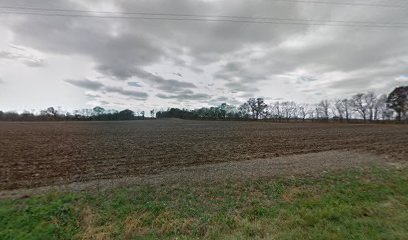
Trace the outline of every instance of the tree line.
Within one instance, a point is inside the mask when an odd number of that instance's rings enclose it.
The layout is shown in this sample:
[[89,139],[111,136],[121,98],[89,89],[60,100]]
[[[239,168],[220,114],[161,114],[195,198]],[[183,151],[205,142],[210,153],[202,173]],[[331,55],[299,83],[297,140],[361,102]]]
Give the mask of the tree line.
[[132,120],[141,120],[145,119],[144,111],[138,112],[138,113],[131,110],[127,109],[120,111],[108,109],[103,108],[98,106],[92,109],[88,109],[76,110],[72,113],[64,112],[60,110],[56,110],[54,107],[50,107],[45,110],[41,110],[39,114],[35,114],[31,112],[25,111],[21,114],[14,112],[4,112],[0,111],[0,120],[7,121],[71,121],[75,120],[82,121],[109,121]]
[[56,121],[61,120],[100,121],[133,120],[173,118],[205,120],[261,120],[284,121],[344,121],[348,122],[353,121],[390,121],[392,120],[408,122],[408,86],[395,88],[392,92],[388,94],[377,95],[372,92],[355,94],[349,98],[328,100],[323,100],[316,104],[302,104],[291,101],[279,101],[268,103],[265,102],[264,98],[250,98],[244,103],[238,106],[231,105],[224,103],[215,107],[205,107],[191,110],[187,109],[170,108],[166,110],[157,111],[153,110],[150,111],[149,117],[146,117],[144,111],[137,112],[127,109],[120,111],[102,108],[98,106],[91,109],[87,109],[77,110],[72,113],[66,112],[50,107],[42,111],[38,114],[26,111],[20,114],[15,112],[4,112],[0,111],[0,120],[7,121]]
[[400,121],[408,121],[408,86],[395,88],[390,94],[377,95],[372,92],[355,94],[349,98],[329,100],[323,100],[316,104],[301,104],[291,101],[278,101],[267,104],[263,98],[249,98],[246,102],[239,106],[235,106],[224,103],[217,107],[201,108],[192,110],[184,109],[172,108],[165,111],[160,111],[156,113],[156,118],[176,118],[191,119],[214,120],[255,120],[292,121],[302,121],[311,120],[326,121],[330,120],[345,121],[362,121],[366,122],[395,120]]

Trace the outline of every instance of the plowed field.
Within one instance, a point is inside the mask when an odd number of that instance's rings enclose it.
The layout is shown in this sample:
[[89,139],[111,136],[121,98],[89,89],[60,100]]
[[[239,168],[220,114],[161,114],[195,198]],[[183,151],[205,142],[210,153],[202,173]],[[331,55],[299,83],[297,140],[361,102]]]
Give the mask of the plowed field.
[[348,150],[384,156],[393,161],[401,161],[408,160],[408,125],[371,124],[293,123],[245,122],[226,122],[167,120],[156,121],[106,122],[0,122],[0,190],[33,187],[84,181],[146,175],[160,173],[172,167],[181,167],[214,163],[255,159],[268,159],[280,156],[335,150]]

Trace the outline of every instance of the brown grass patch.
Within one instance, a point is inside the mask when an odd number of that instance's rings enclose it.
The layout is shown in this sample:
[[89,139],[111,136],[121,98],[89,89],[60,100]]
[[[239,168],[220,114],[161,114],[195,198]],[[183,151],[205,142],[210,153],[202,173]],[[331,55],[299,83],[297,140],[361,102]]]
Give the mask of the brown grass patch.
[[78,237],[78,239],[89,240],[105,240],[112,239],[113,225],[97,226],[97,222],[99,218],[99,216],[94,212],[90,206],[86,206],[83,210],[82,212],[81,225],[82,230]]

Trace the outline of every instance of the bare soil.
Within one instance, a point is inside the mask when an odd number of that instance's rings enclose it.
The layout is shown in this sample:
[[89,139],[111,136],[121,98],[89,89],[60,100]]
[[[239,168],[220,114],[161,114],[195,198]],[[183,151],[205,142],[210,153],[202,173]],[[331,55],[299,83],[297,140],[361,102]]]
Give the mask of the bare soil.
[[[0,122],[0,190],[8,190],[91,181],[95,180],[128,178],[149,175],[161,175],[171,170],[194,166],[259,159],[268,159],[282,165],[277,157],[338,150],[333,153],[347,157],[332,157],[328,158],[334,166],[359,164],[351,159],[360,158],[350,153],[368,154],[372,157],[376,156],[387,161],[401,161],[408,160],[408,125],[305,123],[236,122],[187,121],[181,120],[158,120],[152,121],[107,122]],[[302,158],[290,165],[286,168],[306,172],[310,163],[300,164]],[[247,162],[248,169],[239,173],[250,172],[253,162]],[[313,168],[321,169],[312,164]],[[262,175],[260,171],[254,171]]]
[[181,186],[196,184],[214,184],[225,181],[236,181],[255,180],[264,178],[279,177],[318,176],[328,171],[332,172],[338,170],[342,170],[354,168],[362,169],[374,166],[390,167],[395,168],[402,164],[389,163],[387,157],[370,154],[336,150],[333,151],[276,157],[269,159],[257,159],[222,163],[208,164],[198,166],[184,167],[172,167],[158,174],[148,175],[144,175],[133,177],[128,176],[124,178],[95,180],[59,185],[41,187],[0,191],[0,198],[22,198],[54,191],[63,192],[74,192],[87,191],[98,192],[121,187],[141,185],[154,187],[164,185]]

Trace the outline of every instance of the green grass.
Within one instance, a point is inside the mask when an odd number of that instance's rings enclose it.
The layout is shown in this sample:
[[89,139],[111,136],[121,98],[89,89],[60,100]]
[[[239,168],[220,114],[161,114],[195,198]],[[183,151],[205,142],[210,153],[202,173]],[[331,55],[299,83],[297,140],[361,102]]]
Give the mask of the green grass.
[[408,239],[408,169],[383,169],[375,169],[325,175],[319,178],[285,179],[266,179],[242,182],[231,182],[219,184],[203,184],[199,186],[175,186],[123,188],[96,194],[83,193],[79,194],[67,194],[57,193],[26,199],[0,201],[0,239],[171,239],[263,239]]

